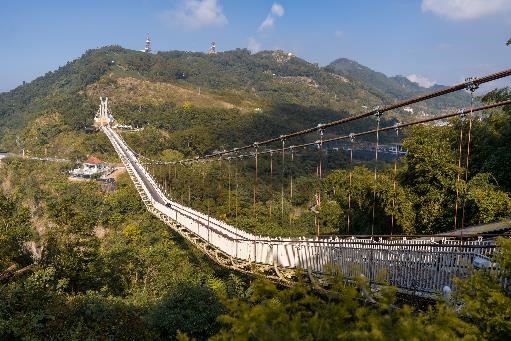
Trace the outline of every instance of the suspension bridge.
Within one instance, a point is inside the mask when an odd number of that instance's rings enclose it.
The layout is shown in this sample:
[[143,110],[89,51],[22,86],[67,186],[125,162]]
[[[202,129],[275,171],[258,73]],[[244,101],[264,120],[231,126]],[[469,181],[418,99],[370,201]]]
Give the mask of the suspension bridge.
[[[438,236],[389,238],[382,236],[335,236],[308,238],[273,238],[254,235],[213,217],[186,206],[169,196],[141,160],[142,156],[131,149],[123,138],[109,125],[111,116],[105,109],[96,116],[102,131],[108,138],[125,167],[148,211],[152,213],[214,260],[224,266],[248,273],[260,273],[274,280],[285,282],[292,281],[297,270],[315,277],[338,272],[348,280],[364,275],[371,284],[386,284],[395,286],[402,291],[419,295],[433,295],[442,291],[445,286],[453,287],[453,278],[467,276],[473,267],[496,267],[491,258],[496,246],[493,239],[473,238],[463,238],[463,234]],[[454,86],[387,106],[377,108],[362,114],[349,116],[339,120],[243,146],[177,162],[185,167],[194,163],[248,157],[255,159],[257,185],[257,162],[260,155],[281,152],[283,160],[285,153],[301,147],[316,145],[320,148],[325,144],[341,140],[353,141],[357,137],[368,134],[376,134],[375,158],[378,159],[378,137],[381,132],[400,129],[410,126],[458,116],[467,116],[469,129],[475,112],[511,104],[511,100],[474,108],[473,100],[470,108],[440,116],[386,127],[380,127],[380,118],[385,112],[464,89],[469,90],[473,94],[477,87],[481,84],[511,75],[511,68],[504,71],[478,78],[473,78]],[[323,130],[372,116],[376,117],[377,125],[376,129],[328,139],[323,139]],[[318,132],[321,140],[292,146],[286,144],[291,138]],[[262,148],[273,143],[279,143],[280,147],[272,150]],[[470,146],[470,129],[468,135],[468,146]],[[168,164],[157,160],[151,160],[156,163]],[[254,204],[257,190],[254,186]],[[323,173],[319,164],[319,176]],[[375,167],[375,181],[378,173]],[[456,206],[456,210],[465,208]]]

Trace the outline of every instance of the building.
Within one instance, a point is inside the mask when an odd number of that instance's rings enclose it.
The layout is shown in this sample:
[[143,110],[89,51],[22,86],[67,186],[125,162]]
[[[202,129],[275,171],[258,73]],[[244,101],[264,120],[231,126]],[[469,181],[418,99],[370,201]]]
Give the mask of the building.
[[108,173],[111,171],[111,168],[105,163],[99,159],[93,156],[89,156],[87,160],[83,162],[81,167],[71,170],[70,173],[71,176],[77,178],[95,178]]
[[414,109],[410,107],[404,107],[403,110],[404,111],[413,115],[414,113]]

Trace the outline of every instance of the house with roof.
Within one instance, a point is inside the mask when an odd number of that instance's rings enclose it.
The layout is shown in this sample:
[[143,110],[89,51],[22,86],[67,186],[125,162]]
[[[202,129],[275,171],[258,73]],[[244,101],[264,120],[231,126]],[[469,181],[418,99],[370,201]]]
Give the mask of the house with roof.
[[82,163],[81,167],[74,169],[69,172],[72,177],[83,178],[93,178],[98,177],[104,174],[109,172],[111,169],[107,164],[94,156],[90,156]]

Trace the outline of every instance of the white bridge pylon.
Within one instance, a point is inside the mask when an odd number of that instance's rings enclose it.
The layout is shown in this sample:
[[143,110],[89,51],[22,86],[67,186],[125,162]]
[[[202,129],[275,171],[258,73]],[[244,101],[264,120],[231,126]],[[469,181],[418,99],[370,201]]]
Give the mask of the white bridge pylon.
[[319,276],[336,272],[348,279],[363,275],[373,284],[383,284],[394,285],[402,291],[409,292],[419,295],[430,295],[441,292],[444,286],[452,287],[453,278],[466,276],[471,270],[474,264],[491,264],[488,257],[494,252],[495,246],[492,241],[462,241],[445,239],[440,241],[419,239],[407,240],[360,239],[353,237],[345,239],[337,238],[322,239],[314,238],[274,238],[255,236],[167,198],[127,144],[109,125],[102,125],[101,129],[106,134],[126,168],[148,210],[202,250],[218,262],[241,271],[250,272],[256,269],[275,279],[284,280],[297,269]]
[[98,110],[94,119],[94,124],[98,127],[111,124],[114,120],[110,110],[108,107],[108,97],[100,97],[100,105]]

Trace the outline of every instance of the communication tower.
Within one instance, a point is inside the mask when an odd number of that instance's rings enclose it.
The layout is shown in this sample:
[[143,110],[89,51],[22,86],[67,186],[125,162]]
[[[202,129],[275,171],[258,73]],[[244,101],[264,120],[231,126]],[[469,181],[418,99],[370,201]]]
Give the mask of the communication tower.
[[145,47],[143,51],[142,49],[143,52],[150,53],[151,51],[151,40],[148,32],[145,43]]
[[215,42],[212,42],[211,45],[208,50],[208,54],[214,54],[218,53],[216,51],[216,46]]

